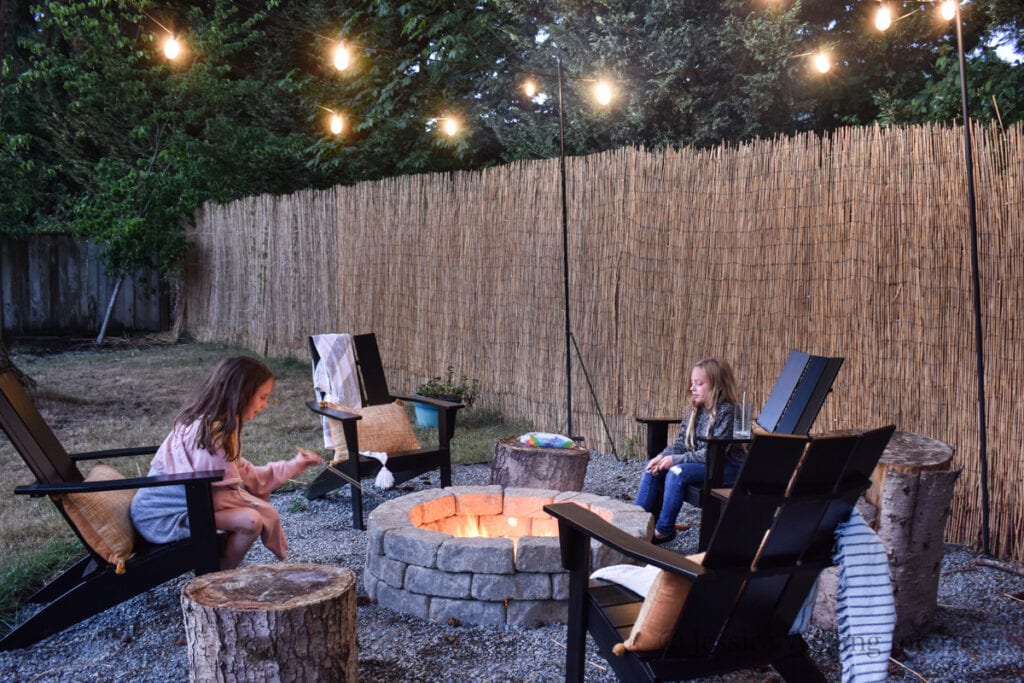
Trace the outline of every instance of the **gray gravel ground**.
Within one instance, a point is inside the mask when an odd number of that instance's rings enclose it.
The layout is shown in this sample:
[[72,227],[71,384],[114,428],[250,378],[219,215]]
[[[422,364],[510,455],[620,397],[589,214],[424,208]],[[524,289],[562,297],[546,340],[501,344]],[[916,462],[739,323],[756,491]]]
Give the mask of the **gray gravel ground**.
[[[363,598],[358,601],[360,680],[367,682],[419,681],[514,682],[557,681],[564,677],[565,627],[554,626],[529,629],[437,624],[386,610]],[[947,545],[940,588],[937,629],[927,637],[906,644],[895,656],[907,669],[892,663],[889,678],[894,681],[1024,681],[1024,604],[1006,596],[1024,591],[1024,577],[973,564],[974,555],[964,547]],[[187,680],[184,634],[178,596],[188,577],[179,578],[29,648],[0,654],[0,679],[7,681],[114,681],[155,682]],[[366,534],[351,529],[348,490],[308,503],[298,491],[275,495],[274,502],[281,511],[290,545],[289,561],[323,563],[351,567],[361,578]],[[641,464],[635,461],[623,463],[610,456],[598,455],[591,459],[585,490],[631,501],[637,486]],[[806,636],[815,658],[830,680],[839,680],[836,635],[812,627]],[[454,485],[487,484],[487,465],[455,466]],[[611,681],[615,678],[589,642],[587,681]],[[776,680],[772,669],[759,669],[706,680],[728,682]],[[669,546],[682,552],[694,552],[697,542],[696,525]],[[270,563],[274,558],[257,543],[246,564]],[[680,522],[697,523],[697,510],[685,507]],[[436,480],[413,482],[415,489],[437,485]],[[406,494],[408,489],[386,492],[388,498]]]

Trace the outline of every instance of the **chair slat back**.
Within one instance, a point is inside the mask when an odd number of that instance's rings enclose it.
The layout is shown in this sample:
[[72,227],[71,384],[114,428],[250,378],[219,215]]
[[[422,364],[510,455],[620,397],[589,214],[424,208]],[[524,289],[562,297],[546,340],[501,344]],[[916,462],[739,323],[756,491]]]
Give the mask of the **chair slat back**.
[[353,335],[353,343],[357,365],[360,377],[360,384],[365,405],[380,405],[392,402],[376,338],[374,333]]
[[[356,366],[356,376],[358,381],[361,400],[363,406],[386,404],[392,402],[376,340],[375,333],[352,335],[353,354]],[[310,336],[307,340],[314,372],[321,358],[314,341],[314,337]],[[317,392],[317,400],[323,400],[324,396]]]
[[[859,433],[831,435],[815,439],[808,444],[788,491],[781,503],[768,534],[760,550],[757,565],[763,568],[792,565],[800,561],[829,561],[832,531],[838,519],[827,529],[822,528],[826,512],[833,508],[838,485],[847,463],[862,438]],[[823,552],[816,541],[823,533],[830,540]]]
[[856,501],[869,484],[869,476],[895,428],[890,426],[863,433],[834,434],[811,440],[805,438],[758,435],[710,543],[702,565],[715,569],[714,579],[702,581],[687,600],[672,647],[696,647],[696,652],[739,653],[760,639],[786,636],[822,567],[830,565],[836,524],[847,519]]
[[13,373],[0,373],[0,425],[39,483],[81,482],[84,478]]
[[768,432],[794,434],[805,434],[809,432],[829,392],[844,359],[815,356],[794,350],[789,355],[781,373],[758,416],[757,423]]
[[708,568],[749,566],[757,556],[766,532],[770,529],[778,508],[809,441],[807,436],[760,434],[755,437],[743,468],[732,490],[707,549],[703,564]]

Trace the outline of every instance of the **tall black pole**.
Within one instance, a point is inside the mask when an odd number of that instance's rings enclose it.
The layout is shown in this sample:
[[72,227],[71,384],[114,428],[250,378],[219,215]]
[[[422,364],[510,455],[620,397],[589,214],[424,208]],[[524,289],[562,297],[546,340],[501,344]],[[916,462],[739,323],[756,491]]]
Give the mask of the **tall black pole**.
[[562,63],[561,48],[558,48],[557,56],[558,76],[558,100],[560,143],[559,166],[561,190],[562,230],[565,331],[566,404],[567,414],[567,436],[574,438],[572,410],[572,380],[569,284],[568,225],[567,200],[567,186],[565,160],[565,130],[562,85]]
[[965,163],[970,239],[977,376],[979,443],[979,458],[982,504],[982,552],[986,555],[990,555],[989,528],[989,503],[984,364],[979,260],[971,134],[971,126],[969,113],[966,65],[963,43],[959,2],[955,2],[955,17],[961,91]]

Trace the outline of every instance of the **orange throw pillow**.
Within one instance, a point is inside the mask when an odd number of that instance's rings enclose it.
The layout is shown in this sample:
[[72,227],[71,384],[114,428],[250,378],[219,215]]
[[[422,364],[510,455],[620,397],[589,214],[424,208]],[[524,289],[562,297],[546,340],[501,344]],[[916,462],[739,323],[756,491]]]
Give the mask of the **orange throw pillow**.
[[[98,555],[115,566],[118,574],[124,573],[126,561],[133,555],[135,531],[130,518],[130,506],[137,489],[126,489],[100,492],[62,494],[55,496],[61,503],[66,514],[90,548]],[[123,475],[111,466],[99,463],[92,468],[84,480],[90,482],[123,479]]]
[[[388,454],[403,451],[419,449],[420,445],[411,427],[405,408],[397,402],[386,404],[356,408],[330,404],[326,406],[339,411],[360,415],[362,419],[357,422],[358,444],[360,451],[382,451]],[[340,461],[348,457],[341,421],[330,419],[329,424],[333,442],[340,445],[335,448],[336,456]]]

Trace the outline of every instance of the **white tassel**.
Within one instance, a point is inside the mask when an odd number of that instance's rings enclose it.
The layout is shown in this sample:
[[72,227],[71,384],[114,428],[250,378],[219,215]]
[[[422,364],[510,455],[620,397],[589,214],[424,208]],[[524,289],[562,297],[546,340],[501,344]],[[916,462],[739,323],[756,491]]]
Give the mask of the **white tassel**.
[[374,481],[374,486],[378,489],[382,490],[394,487],[394,474],[385,466],[388,458],[385,452],[364,451],[359,454],[376,459],[381,463],[381,467]]

